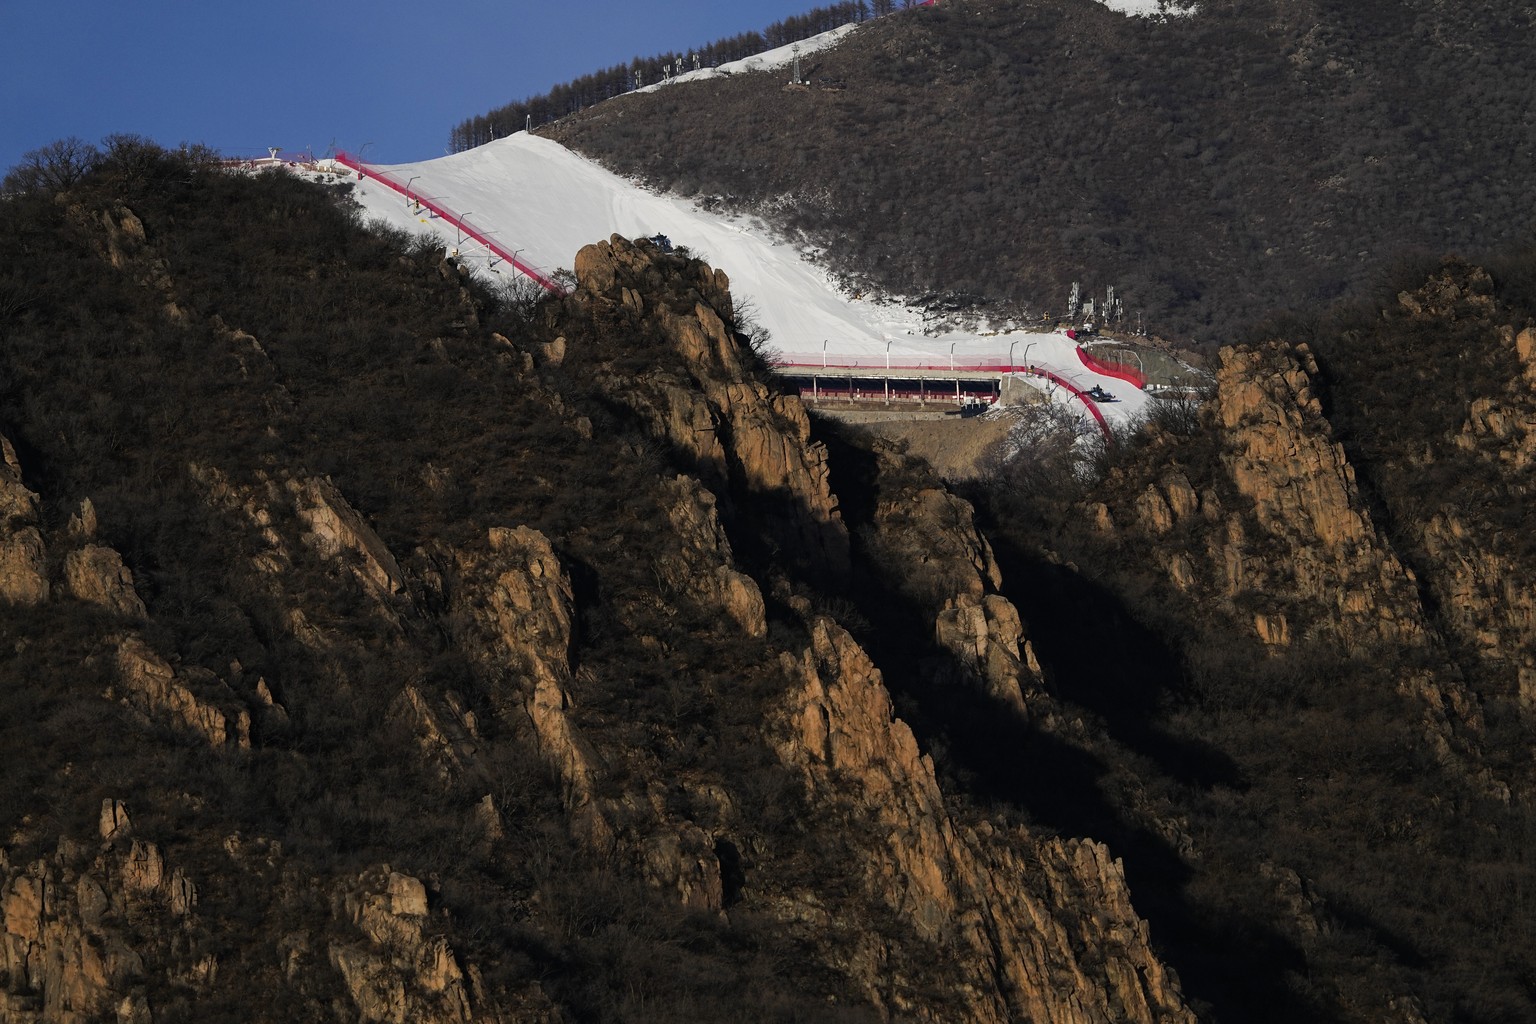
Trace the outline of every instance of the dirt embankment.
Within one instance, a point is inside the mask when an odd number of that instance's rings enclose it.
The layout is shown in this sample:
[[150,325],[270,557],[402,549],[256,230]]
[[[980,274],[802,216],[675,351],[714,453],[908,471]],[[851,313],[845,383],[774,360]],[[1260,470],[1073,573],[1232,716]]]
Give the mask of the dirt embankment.
[[985,416],[971,417],[949,416],[942,419],[916,419],[902,418],[882,419],[851,423],[852,427],[881,437],[905,442],[908,453],[924,458],[943,479],[967,479],[977,476],[979,462],[988,451],[1004,439],[1015,420],[1014,414],[1004,410]]

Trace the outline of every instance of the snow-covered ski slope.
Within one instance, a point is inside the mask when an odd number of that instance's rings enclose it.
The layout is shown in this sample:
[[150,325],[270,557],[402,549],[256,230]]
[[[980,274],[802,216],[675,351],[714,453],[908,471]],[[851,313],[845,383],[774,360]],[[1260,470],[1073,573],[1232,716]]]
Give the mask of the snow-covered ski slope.
[[768,50],[740,60],[724,63],[715,68],[702,68],[691,70],[685,60],[683,71],[661,81],[642,86],[639,92],[649,92],[672,85],[701,81],[737,74],[781,69],[791,65],[796,55],[805,57],[835,45],[859,27],[851,23],[833,30],[810,37],[797,43]]
[[[580,247],[616,234],[634,238],[662,233],[728,273],[737,302],[750,302],[780,362],[815,367],[1041,367],[1084,390],[1097,385],[1119,400],[1099,407],[1112,425],[1135,416],[1149,399],[1131,383],[1090,371],[1079,358],[1076,343],[1059,333],[1015,332],[986,336],[964,332],[925,336],[921,312],[898,304],[858,300],[841,292],[826,272],[756,222],[704,212],[688,200],[654,193],[611,173],[554,142],[521,133],[477,148],[431,161],[369,168],[452,213],[528,265],[551,271],[571,266]],[[367,217],[412,232],[432,232],[474,269],[488,276],[516,273],[456,226],[414,206],[400,193],[364,176],[353,191]],[[1063,402],[1075,403],[1068,393],[1042,379],[1026,378]]]

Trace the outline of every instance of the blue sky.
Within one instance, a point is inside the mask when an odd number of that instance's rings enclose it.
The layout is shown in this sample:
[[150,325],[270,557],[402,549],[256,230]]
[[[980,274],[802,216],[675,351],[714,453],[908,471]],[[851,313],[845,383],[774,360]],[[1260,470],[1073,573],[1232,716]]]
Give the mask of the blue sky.
[[743,5],[707,0],[571,0],[565,4],[451,0],[445,4],[376,2],[345,4],[260,0],[111,0],[5,0],[6,52],[0,64],[0,172],[14,165],[25,152],[69,135],[95,142],[115,131],[142,134],[170,147],[184,141],[206,144],[230,155],[260,155],[268,145],[320,154],[334,144],[387,163],[442,156],[451,126],[472,115],[634,56],[685,48],[769,24],[820,5],[825,0],[761,0]]

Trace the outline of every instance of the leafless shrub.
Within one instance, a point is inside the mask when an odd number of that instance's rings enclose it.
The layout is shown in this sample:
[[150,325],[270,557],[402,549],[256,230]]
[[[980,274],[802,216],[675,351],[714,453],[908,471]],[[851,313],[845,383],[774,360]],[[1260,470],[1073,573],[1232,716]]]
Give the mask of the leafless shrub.
[[9,171],[0,187],[2,193],[53,192],[65,190],[77,183],[101,161],[103,155],[96,147],[72,136],[25,153],[21,162]]
[[742,296],[734,298],[735,328],[736,332],[745,337],[751,350],[761,362],[764,368],[770,369],[778,365],[782,358],[782,352],[772,342],[772,337],[768,329],[759,323],[757,304],[749,297]]
[[498,278],[491,288],[500,309],[524,323],[531,321],[538,305],[547,294],[545,288],[536,281],[520,273],[507,273]]

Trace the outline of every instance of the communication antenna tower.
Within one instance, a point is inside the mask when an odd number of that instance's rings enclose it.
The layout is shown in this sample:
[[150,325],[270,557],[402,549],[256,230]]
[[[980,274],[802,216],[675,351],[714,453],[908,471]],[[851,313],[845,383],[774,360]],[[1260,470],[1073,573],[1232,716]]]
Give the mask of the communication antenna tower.
[[1067,313],[1068,319],[1076,320],[1081,307],[1081,294],[1079,282],[1075,281],[1072,283],[1067,306]]
[[1105,309],[1106,319],[1111,319],[1118,322],[1124,319],[1123,300],[1117,296],[1114,285],[1109,285],[1106,290],[1106,300]]
[[530,134],[532,133],[532,129],[533,127],[531,113],[526,115],[525,131]]
[[797,85],[802,85],[806,84],[803,79],[802,74],[800,56],[800,48],[798,44],[792,45],[793,61],[793,75],[792,84]]

